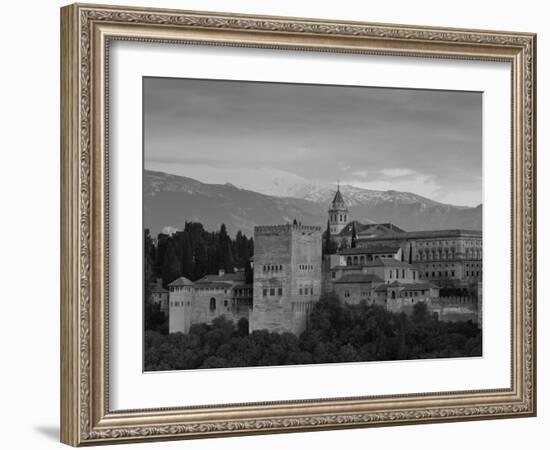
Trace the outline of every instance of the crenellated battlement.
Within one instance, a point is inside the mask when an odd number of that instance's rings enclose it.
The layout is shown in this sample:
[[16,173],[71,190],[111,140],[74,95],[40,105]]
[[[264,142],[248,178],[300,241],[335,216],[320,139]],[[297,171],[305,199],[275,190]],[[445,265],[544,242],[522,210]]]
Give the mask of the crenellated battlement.
[[310,232],[321,232],[321,226],[302,225],[301,223],[293,224],[287,223],[289,224],[258,226],[254,227],[254,235],[267,235],[277,233],[289,233],[293,231]]

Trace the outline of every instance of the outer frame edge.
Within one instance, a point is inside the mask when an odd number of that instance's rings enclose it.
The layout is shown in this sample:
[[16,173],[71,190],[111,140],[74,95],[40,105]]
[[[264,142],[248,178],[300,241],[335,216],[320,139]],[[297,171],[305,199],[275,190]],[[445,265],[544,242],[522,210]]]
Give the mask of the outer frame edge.
[[78,242],[78,100],[78,82],[77,75],[79,71],[77,53],[78,34],[77,7],[71,4],[60,9],[61,34],[60,39],[60,100],[61,104],[60,113],[61,174],[60,185],[60,234],[61,247],[60,262],[60,288],[61,294],[60,317],[61,326],[60,341],[60,442],[76,447],[79,443],[78,412],[80,379],[78,365],[79,356],[78,343],[79,299],[77,286]]

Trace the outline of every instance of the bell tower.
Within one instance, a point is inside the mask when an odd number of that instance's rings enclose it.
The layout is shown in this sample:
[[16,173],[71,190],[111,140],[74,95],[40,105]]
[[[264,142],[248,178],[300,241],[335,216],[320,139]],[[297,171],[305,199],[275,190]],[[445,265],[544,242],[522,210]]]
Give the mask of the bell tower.
[[345,202],[342,195],[340,191],[339,183],[338,181],[337,190],[328,211],[329,218],[329,222],[330,230],[331,234],[338,234],[346,226],[349,221],[349,212]]

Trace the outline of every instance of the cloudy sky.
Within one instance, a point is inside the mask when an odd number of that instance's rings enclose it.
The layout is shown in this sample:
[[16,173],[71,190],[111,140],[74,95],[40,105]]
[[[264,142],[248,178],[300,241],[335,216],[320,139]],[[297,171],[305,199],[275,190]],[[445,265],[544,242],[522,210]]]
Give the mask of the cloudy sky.
[[379,88],[156,78],[144,78],[144,159],[146,169],[160,170],[212,183],[229,183],[246,188],[244,180],[255,178],[269,179],[272,173],[290,181],[332,184],[338,179],[342,183],[370,189],[410,191],[444,203],[473,206],[482,202],[482,93],[474,92],[437,91]]

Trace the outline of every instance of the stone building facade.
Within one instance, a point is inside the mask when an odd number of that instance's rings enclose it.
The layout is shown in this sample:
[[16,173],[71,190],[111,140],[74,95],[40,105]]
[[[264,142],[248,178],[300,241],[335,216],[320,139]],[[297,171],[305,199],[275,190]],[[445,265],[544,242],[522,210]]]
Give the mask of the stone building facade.
[[446,288],[456,287],[465,288],[482,280],[482,231],[470,230],[450,229],[452,230],[442,230],[386,233],[379,235],[362,236],[358,233],[357,242],[357,248],[376,248],[382,246],[392,246],[401,248],[401,259],[415,265],[418,269],[421,278]]
[[235,322],[242,318],[249,319],[252,306],[252,285],[245,283],[245,275],[244,271],[228,274],[221,271],[216,275],[208,275],[194,282],[184,277],[180,277],[169,284],[169,333],[180,332],[187,333],[192,324],[201,323],[210,324],[217,317],[224,317]]

